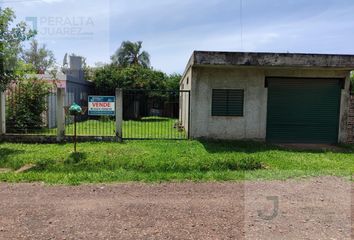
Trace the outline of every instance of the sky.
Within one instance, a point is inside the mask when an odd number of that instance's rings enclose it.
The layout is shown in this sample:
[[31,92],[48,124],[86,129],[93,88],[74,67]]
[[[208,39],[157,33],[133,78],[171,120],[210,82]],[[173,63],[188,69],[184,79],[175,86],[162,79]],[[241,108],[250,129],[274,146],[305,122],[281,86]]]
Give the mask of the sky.
[[223,51],[288,52],[354,54],[354,0],[0,0],[0,7],[12,7],[17,16],[16,21],[26,21],[28,25],[38,31],[37,39],[54,52],[59,65],[61,66],[65,53],[72,53],[86,57],[88,64],[94,66],[96,62],[110,63],[110,57],[119,47],[122,41],[126,40],[135,41],[143,41],[143,48],[150,53],[152,68],[171,73],[183,73],[188,60],[194,50]]

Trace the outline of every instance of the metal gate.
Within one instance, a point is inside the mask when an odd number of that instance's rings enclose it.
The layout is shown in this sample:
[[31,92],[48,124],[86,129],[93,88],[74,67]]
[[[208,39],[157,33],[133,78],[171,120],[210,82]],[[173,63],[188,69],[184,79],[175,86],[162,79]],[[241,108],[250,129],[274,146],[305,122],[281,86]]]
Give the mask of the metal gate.
[[189,125],[190,95],[190,91],[177,91],[155,90],[123,90],[123,125],[122,129],[123,139],[189,139]]
[[116,134],[115,116],[90,116],[87,111],[88,103],[88,95],[97,95],[102,96],[113,95],[112,93],[108,92],[97,91],[93,89],[86,87],[79,86],[66,89],[64,106],[65,112],[65,134],[68,136],[73,136],[75,127],[74,126],[74,117],[69,115],[68,112],[69,107],[74,103],[80,105],[84,110],[82,115],[76,117],[77,124],[76,129],[77,136],[96,137],[114,137]]

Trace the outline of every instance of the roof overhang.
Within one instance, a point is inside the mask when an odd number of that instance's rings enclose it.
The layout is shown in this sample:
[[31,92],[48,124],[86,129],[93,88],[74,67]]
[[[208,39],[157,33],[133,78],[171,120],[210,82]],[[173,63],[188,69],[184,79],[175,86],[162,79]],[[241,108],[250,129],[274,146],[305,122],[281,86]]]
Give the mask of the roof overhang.
[[345,70],[354,70],[354,55],[323,54],[314,54],[292,53],[277,53],[255,52],[221,52],[199,51],[195,51],[192,56],[188,64],[191,66],[233,66],[256,67],[275,67],[298,68],[331,68]]
[[317,69],[340,70],[344,70],[349,71],[354,70],[354,55],[338,54],[319,54],[297,53],[281,53],[259,52],[227,52],[205,51],[194,51],[188,62],[183,77],[191,67],[227,67],[250,68],[278,68]]

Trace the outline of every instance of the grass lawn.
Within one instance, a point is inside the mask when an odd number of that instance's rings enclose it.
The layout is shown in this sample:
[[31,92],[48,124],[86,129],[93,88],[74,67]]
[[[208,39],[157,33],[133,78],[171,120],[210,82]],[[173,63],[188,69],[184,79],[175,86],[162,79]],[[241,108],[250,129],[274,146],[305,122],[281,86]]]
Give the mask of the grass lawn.
[[[86,120],[88,121],[77,122],[77,135],[84,136],[115,136],[115,121],[111,120],[104,121],[98,120]],[[74,135],[74,124],[67,124],[65,130],[66,135]]]
[[199,181],[218,181],[252,179],[283,179],[291,177],[316,176],[323,175],[350,176],[354,171],[354,147],[346,147],[342,152],[322,151],[309,151],[289,150],[257,142],[233,142],[171,141],[126,141],[122,143],[79,143],[78,148],[79,154],[72,154],[73,144],[38,145],[34,144],[16,144],[4,143],[0,144],[0,168],[10,168],[15,170],[26,164],[36,164],[36,167],[24,173],[0,173],[0,181],[17,182],[23,182],[42,181],[48,183],[71,184],[109,182],[144,181],[150,182],[163,181],[182,181],[186,180]]
[[[139,120],[135,120],[123,121],[123,138],[138,139],[144,138],[147,139],[185,139],[187,138],[186,134],[184,130],[179,130],[175,128],[175,124],[179,119],[156,117],[145,117]],[[111,119],[103,120],[98,120],[91,119],[77,123],[77,134],[80,136],[115,136],[115,120]],[[52,129],[44,128],[42,129],[29,129],[26,131],[22,131],[19,133],[26,134],[49,135],[57,135],[57,129],[55,128]],[[74,124],[66,124],[66,135],[70,136],[74,135]],[[8,133],[12,133],[11,128]]]
[[[140,120],[135,120],[123,121],[123,138],[137,138],[176,139],[185,139],[186,135],[184,131],[177,131],[179,130],[173,127],[178,119],[167,118],[159,117],[145,117]],[[101,121],[103,120],[91,120],[93,119],[77,123],[77,134],[84,136],[115,136],[115,121],[113,120]],[[66,135],[74,135],[74,125],[69,123],[66,127]]]

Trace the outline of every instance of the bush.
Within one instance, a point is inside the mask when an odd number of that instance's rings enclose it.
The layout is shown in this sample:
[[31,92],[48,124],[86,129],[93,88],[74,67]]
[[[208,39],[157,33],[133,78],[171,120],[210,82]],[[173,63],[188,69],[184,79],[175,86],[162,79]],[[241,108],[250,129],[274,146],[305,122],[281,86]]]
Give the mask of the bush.
[[107,65],[103,67],[96,70],[93,78],[96,89],[105,92],[110,92],[114,93],[114,88],[135,89],[148,89],[171,90],[179,90],[179,81],[182,75],[176,74],[168,75],[160,71],[148,68],[144,68],[139,66],[121,67],[113,65]]
[[34,78],[30,78],[22,81],[15,84],[9,89],[7,101],[7,106],[6,118],[8,129],[12,132],[21,132],[28,129],[39,129],[43,127],[43,118],[42,114],[46,109],[46,97],[48,96],[50,87],[47,83]]

